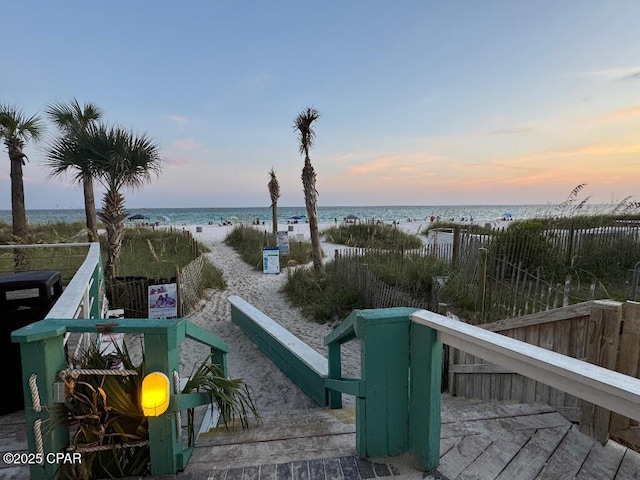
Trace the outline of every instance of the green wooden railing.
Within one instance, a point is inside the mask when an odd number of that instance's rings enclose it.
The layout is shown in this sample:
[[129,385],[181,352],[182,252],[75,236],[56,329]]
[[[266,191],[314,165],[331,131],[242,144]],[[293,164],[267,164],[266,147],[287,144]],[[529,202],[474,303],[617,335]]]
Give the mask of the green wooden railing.
[[[186,320],[130,319],[100,320],[104,290],[103,270],[98,244],[91,244],[85,261],[45,319],[14,331],[11,336],[12,340],[20,344],[27,437],[29,452],[47,458],[47,454],[64,452],[69,444],[69,432],[67,424],[51,418],[55,409],[53,386],[59,379],[59,372],[66,369],[65,340],[71,333],[96,333],[107,329],[113,333],[127,333],[144,334],[146,372],[160,371],[172,380],[175,372],[179,372],[179,346],[185,338],[193,339],[210,347],[213,362],[219,363],[226,375],[226,361],[227,345],[209,332]],[[185,469],[194,446],[184,444],[177,431],[180,411],[211,403],[207,393],[181,394],[175,386],[171,390],[169,408],[163,415],[149,418],[149,445],[151,461],[152,475],[172,474]],[[58,464],[43,462],[30,466],[31,479],[53,479],[59,477]]]
[[[50,418],[50,411],[55,405],[52,389],[53,384],[58,380],[58,373],[66,368],[63,340],[65,333],[96,332],[107,327],[114,333],[143,333],[144,337],[146,372],[160,371],[172,380],[174,371],[179,371],[179,345],[186,337],[211,346],[212,359],[216,359],[226,373],[225,356],[228,350],[226,344],[210,333],[186,320],[132,319],[118,319],[116,324],[112,321],[46,319],[13,332],[12,340],[20,343],[23,374],[23,388],[26,406],[25,411],[29,451],[33,453],[63,452],[69,442],[69,432],[66,423],[51,422],[45,430],[41,425]],[[156,475],[171,474],[185,469],[194,446],[185,446],[176,431],[177,416],[181,410],[208,404],[210,400],[207,393],[182,394],[171,388],[169,410],[157,417],[149,417],[149,443],[151,462],[151,474]],[[47,479],[56,478],[58,465],[46,464],[31,466],[31,479]],[[28,381],[35,374],[40,406],[29,404],[33,396]],[[38,435],[42,438],[42,446],[38,446]]]
[[[437,332],[427,327],[411,323],[410,316],[416,310],[411,308],[390,308],[373,310],[354,310],[324,341],[328,348],[329,364],[328,377],[325,384],[329,392],[329,403],[332,408],[342,408],[341,393],[356,395],[356,448],[361,457],[392,456],[410,452],[422,468],[429,470],[437,467],[439,459],[440,419],[441,344],[437,339]],[[340,345],[355,338],[361,339],[361,379],[342,378]]]

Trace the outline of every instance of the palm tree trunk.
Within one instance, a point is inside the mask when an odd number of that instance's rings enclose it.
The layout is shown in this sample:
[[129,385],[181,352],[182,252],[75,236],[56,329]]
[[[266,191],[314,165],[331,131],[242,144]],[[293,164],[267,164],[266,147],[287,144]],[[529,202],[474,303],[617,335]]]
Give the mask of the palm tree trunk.
[[120,194],[117,190],[109,189],[105,194],[103,200],[103,209],[98,215],[104,224],[106,229],[107,247],[107,256],[105,264],[105,269],[108,275],[113,278],[117,276],[119,260],[122,244],[124,232],[124,222],[127,217],[127,213],[124,207],[124,196]]
[[97,226],[97,220],[93,184],[93,180],[91,176],[87,176],[83,178],[83,183],[85,207],[86,224],[88,231],[88,242],[99,242]]
[[311,238],[313,262],[313,266],[316,271],[322,270],[322,252],[320,244],[320,238],[318,229],[317,206],[316,174],[308,156],[306,156],[301,178],[302,179],[305,202],[309,224]]
[[273,231],[273,235],[277,235],[278,223],[277,202],[276,202],[272,204],[272,215]]
[[[23,159],[24,155],[19,147],[8,142],[5,142],[9,150],[10,162],[11,192],[12,214],[12,225],[13,241],[17,243],[25,243],[28,231],[25,204],[23,178]],[[25,249],[14,249],[14,270],[19,271],[28,269],[28,259]]]

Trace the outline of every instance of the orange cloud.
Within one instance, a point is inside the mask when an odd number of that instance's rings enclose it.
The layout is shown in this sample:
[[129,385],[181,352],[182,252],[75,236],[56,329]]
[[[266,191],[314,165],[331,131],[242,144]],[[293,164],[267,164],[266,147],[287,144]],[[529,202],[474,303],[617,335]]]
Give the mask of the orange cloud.
[[605,117],[605,121],[610,122],[615,122],[628,120],[640,117],[640,105],[638,105],[618,110],[610,114]]

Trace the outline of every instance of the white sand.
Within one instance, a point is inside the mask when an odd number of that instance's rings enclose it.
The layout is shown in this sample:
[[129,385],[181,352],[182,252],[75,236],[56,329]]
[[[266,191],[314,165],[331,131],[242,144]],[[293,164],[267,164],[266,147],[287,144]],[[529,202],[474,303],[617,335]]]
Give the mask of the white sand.
[[[243,378],[253,391],[260,412],[314,408],[315,404],[300,390],[269,360],[255,346],[230,319],[230,306],[226,298],[232,295],[238,295],[269,316],[324,356],[328,355],[322,340],[334,327],[327,324],[319,324],[305,317],[299,309],[291,305],[280,291],[287,278],[286,271],[278,275],[266,275],[251,268],[243,262],[235,251],[223,243],[226,236],[235,227],[229,226],[207,225],[178,227],[190,230],[196,239],[209,247],[212,251],[206,254],[213,264],[222,270],[228,286],[225,291],[209,291],[197,310],[186,318],[213,333],[229,345],[228,363],[229,375],[233,378]],[[207,348],[196,342],[185,340],[181,348],[181,376],[189,374],[194,365],[206,358]],[[343,375],[350,377],[360,377],[360,347],[356,340],[342,347],[342,361]],[[279,230],[289,230],[290,238],[309,239],[309,228],[307,224],[279,225]],[[416,222],[406,222],[398,226],[409,233],[415,233],[423,226]],[[340,249],[348,247],[326,243],[322,244],[327,259],[332,257],[336,248]],[[344,400],[347,405],[355,403],[353,397],[344,395]],[[254,228],[270,229],[270,224]],[[321,231],[330,225],[320,225]]]

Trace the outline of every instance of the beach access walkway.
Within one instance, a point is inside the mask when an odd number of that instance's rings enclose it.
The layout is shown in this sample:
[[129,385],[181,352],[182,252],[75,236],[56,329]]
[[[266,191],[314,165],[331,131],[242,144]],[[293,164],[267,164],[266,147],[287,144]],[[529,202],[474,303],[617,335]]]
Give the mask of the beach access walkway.
[[[262,422],[247,430],[219,427],[198,437],[195,450],[185,472],[148,479],[223,480],[364,479],[382,477],[388,478],[467,479],[590,479],[599,480],[640,478],[640,454],[611,441],[604,445],[579,432],[578,428],[551,407],[541,404],[522,404],[503,402],[490,402],[443,395],[441,412],[442,424],[439,468],[427,474],[412,468],[410,459],[405,456],[362,460],[357,457],[355,446],[355,413],[353,408],[337,410],[314,409],[279,412],[265,415]],[[0,417],[0,452],[26,452],[26,438],[23,412]],[[0,479],[28,479],[28,468],[0,464]]]

